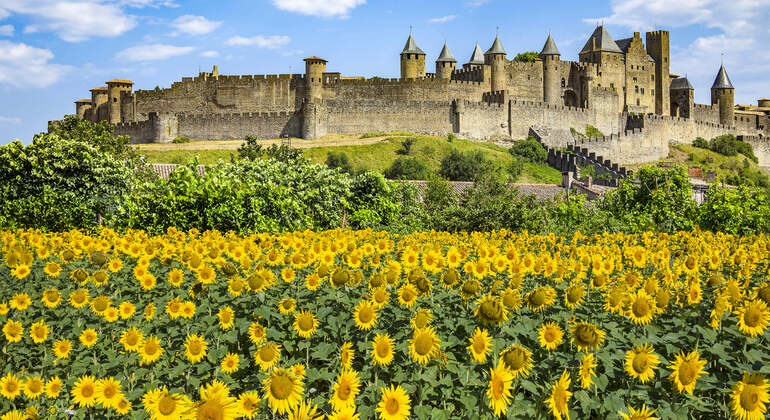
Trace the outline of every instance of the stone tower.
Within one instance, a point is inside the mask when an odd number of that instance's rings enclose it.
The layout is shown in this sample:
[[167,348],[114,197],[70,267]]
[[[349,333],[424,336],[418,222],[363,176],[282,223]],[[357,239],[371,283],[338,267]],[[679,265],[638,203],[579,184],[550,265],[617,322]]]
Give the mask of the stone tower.
[[670,115],[675,117],[688,118],[692,118],[694,115],[694,88],[686,77],[680,77],[672,81],[670,87],[671,100],[670,107]]
[[661,115],[669,115],[670,109],[670,61],[669,38],[669,31],[662,31],[646,32],[646,46],[647,52],[655,61],[655,113]]
[[327,61],[319,57],[313,56],[304,59],[306,66],[305,80],[306,86],[306,99],[309,101],[319,100],[323,99],[323,75],[326,71]]
[[403,50],[400,55],[401,59],[401,79],[403,80],[425,78],[426,59],[426,55],[416,44],[411,33],[410,34]]
[[712,105],[718,104],[720,120],[720,124],[728,126],[734,126],[734,88],[725,70],[723,65],[722,65],[711,88],[711,95]]
[[439,57],[436,61],[436,78],[444,80],[451,80],[452,72],[456,70],[457,62],[451,53],[446,43],[445,43]]
[[92,103],[91,99],[82,99],[75,102],[76,108],[76,114],[78,118],[82,120],[86,119],[86,115],[88,111],[92,109]]
[[122,122],[121,107],[121,92],[131,92],[133,83],[130,80],[116,79],[106,82],[108,91],[108,100],[109,104],[108,109],[108,121],[113,124]]
[[558,68],[560,64],[560,53],[550,33],[540,54],[543,64],[543,82],[544,102],[551,104],[563,104],[561,97],[561,88]]
[[92,97],[92,121],[95,122],[103,121],[108,119],[108,88],[105,86],[101,86],[90,90]]
[[476,43],[474,50],[470,58],[469,62],[463,65],[463,69],[467,70],[471,70],[483,67],[485,63],[484,56],[482,51],[478,43]]
[[499,39],[499,36],[496,36],[495,40],[489,50],[488,49],[484,55],[485,59],[485,64],[490,67],[490,90],[493,92],[507,90],[505,65],[506,63],[506,53]]

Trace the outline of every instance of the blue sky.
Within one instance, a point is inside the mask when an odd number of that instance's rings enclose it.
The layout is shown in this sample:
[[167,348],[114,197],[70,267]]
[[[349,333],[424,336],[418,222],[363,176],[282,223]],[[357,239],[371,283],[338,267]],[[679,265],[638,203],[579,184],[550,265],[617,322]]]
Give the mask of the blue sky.
[[427,54],[430,72],[445,39],[459,63],[467,61],[477,40],[485,50],[491,45],[497,27],[510,59],[520,51],[540,50],[550,30],[565,59],[577,60],[577,54],[597,23],[604,21],[614,39],[631,36],[633,32],[657,28],[671,31],[672,72],[688,76],[696,89],[696,102],[708,103],[710,87],[718,69],[722,51],[727,70],[735,86],[738,103],[756,103],[757,98],[770,96],[770,29],[766,24],[770,15],[770,0],[652,0],[570,1],[468,0],[416,1],[388,0],[233,0],[217,1],[145,0],[1,0],[0,5],[0,145],[17,138],[28,144],[35,133],[45,131],[47,121],[74,112],[74,100],[91,97],[88,90],[116,77],[134,80],[136,89],[160,88],[217,64],[221,74],[265,74],[303,72],[302,58],[315,54],[329,60],[328,69],[348,75],[399,77],[398,55],[412,26],[416,42]]

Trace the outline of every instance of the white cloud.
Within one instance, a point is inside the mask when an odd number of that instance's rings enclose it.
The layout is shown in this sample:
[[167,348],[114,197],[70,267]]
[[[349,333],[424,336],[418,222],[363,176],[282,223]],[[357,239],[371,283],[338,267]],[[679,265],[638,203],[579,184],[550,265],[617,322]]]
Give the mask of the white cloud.
[[174,20],[171,24],[177,31],[192,35],[203,35],[212,32],[222,24],[222,21],[211,21],[202,16],[188,15],[183,15]]
[[431,23],[443,23],[448,22],[457,18],[457,15],[448,15],[442,17],[429,19],[430,24]]
[[17,117],[10,117],[0,116],[0,124],[10,124],[17,125],[21,123],[21,119]]
[[272,0],[273,5],[280,9],[292,12],[308,15],[323,17],[339,17],[344,18],[349,17],[350,12],[355,8],[361,5],[365,4],[366,0]]
[[151,44],[149,45],[141,45],[128,48],[117,53],[115,57],[119,60],[126,61],[157,61],[188,54],[196,48],[188,46],[177,46],[162,44]]
[[17,14],[29,16],[31,24],[24,28],[24,33],[49,32],[55,32],[64,40],[70,42],[78,42],[86,40],[92,37],[114,37],[124,33],[136,26],[136,18],[125,13],[119,5],[100,0],[61,1],[57,0],[3,0],[0,10],[0,14]]
[[22,43],[15,43],[8,41],[0,40],[0,84],[6,84],[17,87],[46,87],[56,82],[65,74],[71,70],[70,66],[49,63],[55,56],[50,50],[33,47]]
[[169,0],[123,0],[118,3],[129,7],[140,8],[149,7],[153,8],[166,7],[178,7],[180,6],[173,1]]
[[469,7],[479,7],[489,2],[489,0],[470,0],[472,1],[468,1],[464,4]]
[[226,41],[226,45],[235,46],[256,46],[261,48],[276,49],[280,48],[286,45],[291,41],[290,37],[282,35],[274,35],[268,36],[258,35],[254,37],[244,37],[238,36],[232,37]]
[[214,58],[219,56],[219,53],[216,51],[211,50],[207,51],[201,52],[200,56],[210,58]]
[[9,24],[8,25],[4,25],[0,26],[0,36],[13,36],[14,30],[14,26]]

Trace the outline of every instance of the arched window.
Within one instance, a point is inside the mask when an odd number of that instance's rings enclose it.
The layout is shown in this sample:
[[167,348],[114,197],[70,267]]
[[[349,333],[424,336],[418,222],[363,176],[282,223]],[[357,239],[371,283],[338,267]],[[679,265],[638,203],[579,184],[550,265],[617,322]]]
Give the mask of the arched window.
[[566,83],[565,78],[562,78],[561,81],[561,86],[562,88],[566,87]]

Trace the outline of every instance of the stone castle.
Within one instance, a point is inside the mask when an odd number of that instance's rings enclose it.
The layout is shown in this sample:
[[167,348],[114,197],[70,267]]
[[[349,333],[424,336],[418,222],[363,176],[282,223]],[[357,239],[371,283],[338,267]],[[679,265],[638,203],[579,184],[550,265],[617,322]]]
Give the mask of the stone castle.
[[[550,34],[535,62],[509,60],[498,36],[484,54],[477,43],[468,62],[459,66],[446,43],[435,63],[435,73],[426,72],[426,56],[410,34],[400,57],[401,77],[397,79],[350,77],[327,71],[327,60],[314,56],[305,59],[305,74],[221,76],[217,68],[174,83],[170,88],[132,91],[132,81],[117,79],[91,90],[91,99],[76,100],[76,114],[82,119],[114,123],[116,133],[130,136],[132,142],[168,142],[178,136],[200,139],[239,139],[251,134],[260,138],[295,137],[314,139],[333,132],[350,134],[394,130],[437,135],[451,134],[474,139],[523,138],[536,129],[542,142],[551,147],[584,147],[618,163],[641,163],[667,156],[669,143],[690,143],[697,137],[710,138],[730,132],[753,144],[762,164],[770,167],[770,100],[760,100],[757,107],[734,107],[734,87],[722,65],[711,88],[711,105],[694,104],[694,88],[687,79],[670,73],[669,31],[654,31],[615,41],[602,25],[596,28],[579,53],[579,61],[564,61]],[[580,131],[590,124],[608,135],[602,138],[584,138],[571,134],[573,128]]]

